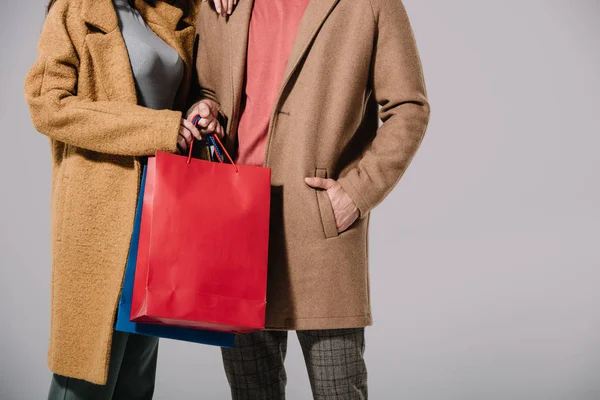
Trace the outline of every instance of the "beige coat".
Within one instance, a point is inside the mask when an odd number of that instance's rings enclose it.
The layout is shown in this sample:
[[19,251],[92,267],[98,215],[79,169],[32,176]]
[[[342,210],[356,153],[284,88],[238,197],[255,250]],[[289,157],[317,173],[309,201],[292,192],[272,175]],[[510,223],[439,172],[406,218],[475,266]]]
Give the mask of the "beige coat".
[[[156,111],[137,106],[136,92],[128,56],[111,0],[58,0],[48,15],[40,39],[37,60],[26,78],[25,91],[33,122],[37,130],[50,138],[52,161],[51,221],[52,257],[51,335],[48,358],[49,367],[53,372],[99,384],[106,382],[115,312],[119,297],[132,231],[140,177],[139,156],[152,155],[158,150],[174,152],[181,118],[180,111]],[[136,6],[151,28],[180,54],[184,62],[186,72],[177,96],[176,107],[183,110],[187,98],[195,31],[193,15],[185,15],[180,8],[159,0],[154,7],[142,0],[136,0]]]
[[[368,214],[394,187],[410,163],[423,138],[429,118],[429,109],[420,61],[408,18],[400,0],[311,0],[302,19],[291,53],[280,92],[272,114],[267,144],[265,165],[272,167],[273,202],[267,304],[267,327],[274,329],[323,329],[367,326],[372,323],[369,295],[368,250]],[[197,60],[198,81],[203,90],[199,95],[217,101],[227,125],[229,149],[235,149],[244,77],[249,22],[253,0],[240,0],[232,16],[226,20],[209,11],[211,3],[201,2],[197,28],[200,50]],[[303,182],[306,176],[336,178],[360,209],[360,218],[346,232],[338,233],[327,193],[310,188]],[[378,128],[379,117],[384,123]]]

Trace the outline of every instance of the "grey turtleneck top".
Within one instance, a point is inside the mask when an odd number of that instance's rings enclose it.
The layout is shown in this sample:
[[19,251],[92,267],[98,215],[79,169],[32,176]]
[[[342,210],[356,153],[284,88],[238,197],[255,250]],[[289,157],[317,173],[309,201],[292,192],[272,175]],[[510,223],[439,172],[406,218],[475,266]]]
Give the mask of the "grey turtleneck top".
[[183,76],[183,62],[176,51],[167,44],[150,29],[143,19],[138,10],[131,6],[128,0],[112,0],[119,20],[119,26],[128,51],[132,71],[136,87],[139,105],[154,109],[171,109]]

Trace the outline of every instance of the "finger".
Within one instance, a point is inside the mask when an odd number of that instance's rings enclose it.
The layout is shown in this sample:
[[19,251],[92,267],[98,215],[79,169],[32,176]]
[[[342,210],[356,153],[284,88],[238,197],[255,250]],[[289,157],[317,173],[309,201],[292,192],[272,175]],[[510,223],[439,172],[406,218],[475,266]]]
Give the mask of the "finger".
[[208,126],[205,131],[205,133],[210,134],[216,133],[215,132],[217,124],[217,121],[213,120]]
[[180,136],[179,136],[177,141],[177,145],[181,153],[183,153],[187,152],[188,145],[184,137]]
[[202,118],[198,121],[197,126],[202,130],[203,130],[207,129],[211,122],[211,119],[209,118]]
[[186,119],[190,121],[191,121],[197,116],[195,115],[199,115],[199,104],[196,104],[193,108],[192,110]]
[[226,17],[227,11],[227,0],[221,0],[221,11],[222,9],[221,15],[224,17]]
[[216,133],[216,121],[212,120],[208,125],[208,126],[201,128],[200,130],[203,135],[211,135],[215,133]]
[[221,14],[221,7],[220,0],[214,0],[213,2],[216,10],[218,14]]
[[339,218],[335,215],[335,211],[334,213],[334,216],[336,227],[338,231],[338,233],[341,232],[343,227],[344,223],[339,221]]
[[350,225],[350,222],[347,214],[345,214],[343,210],[341,212],[337,212],[335,207],[334,207],[332,202],[332,207],[334,212],[334,216],[338,233],[345,231]]
[[335,184],[335,180],[331,179],[322,178],[316,177],[308,177],[306,178],[305,179],[305,183],[314,188],[319,188],[327,190],[328,189],[332,188]]
[[237,5],[238,0],[234,0],[234,6]]
[[196,127],[196,126],[189,121],[185,120],[183,120],[183,124],[184,126],[196,139],[201,140],[202,140],[202,138],[200,132]]
[[209,118],[212,114],[210,107],[206,102],[202,101],[198,105],[196,110],[198,115],[202,118]]
[[215,132],[221,140],[222,139],[224,138],[224,130],[220,123],[219,123],[216,128]]
[[214,126],[209,126],[209,128],[207,128],[207,133],[210,134],[217,135],[221,140],[224,136],[223,130],[222,128],[218,121],[214,121]]
[[233,6],[233,0],[228,0],[227,3],[228,5],[227,10],[227,14],[230,15],[231,15]]
[[186,127],[182,125],[179,135],[183,137],[187,144],[188,144],[191,142],[192,138],[193,137],[191,133]]

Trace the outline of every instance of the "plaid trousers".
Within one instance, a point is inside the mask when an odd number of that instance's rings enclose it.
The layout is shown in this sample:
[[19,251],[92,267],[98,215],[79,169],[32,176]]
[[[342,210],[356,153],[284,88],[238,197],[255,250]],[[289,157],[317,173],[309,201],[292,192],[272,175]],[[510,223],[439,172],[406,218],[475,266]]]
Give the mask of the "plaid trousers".
[[[360,400],[367,399],[367,372],[363,357],[365,348],[364,328],[351,329],[296,331],[303,352],[314,400]],[[287,377],[284,365],[287,347],[288,331],[259,331],[248,335],[237,335],[234,349],[223,348],[222,353],[226,375],[230,385],[233,400],[284,400]]]

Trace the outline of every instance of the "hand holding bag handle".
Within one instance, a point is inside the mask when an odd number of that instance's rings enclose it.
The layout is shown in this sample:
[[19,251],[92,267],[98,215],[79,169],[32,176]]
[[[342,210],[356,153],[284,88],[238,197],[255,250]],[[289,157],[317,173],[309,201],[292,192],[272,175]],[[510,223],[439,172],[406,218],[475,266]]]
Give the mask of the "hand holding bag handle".
[[[206,137],[206,139],[209,144],[215,148],[215,153],[220,163],[224,163],[223,158],[221,151],[222,150],[236,170],[236,174],[239,171],[237,166],[218,137],[217,135],[212,134]],[[187,160],[187,164],[191,163],[191,158],[193,146],[195,139],[193,136],[192,139]],[[197,113],[192,119],[192,123],[197,126],[201,118]]]

